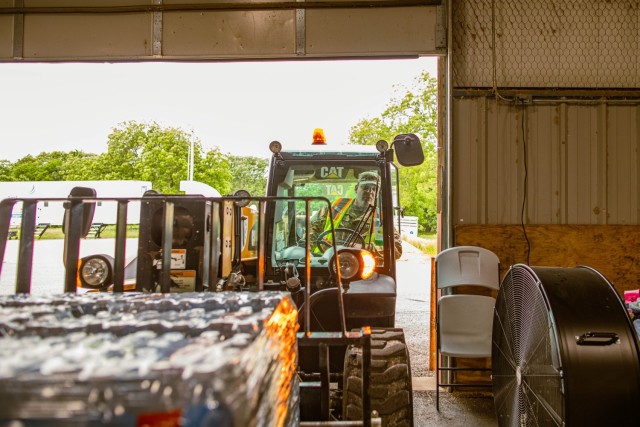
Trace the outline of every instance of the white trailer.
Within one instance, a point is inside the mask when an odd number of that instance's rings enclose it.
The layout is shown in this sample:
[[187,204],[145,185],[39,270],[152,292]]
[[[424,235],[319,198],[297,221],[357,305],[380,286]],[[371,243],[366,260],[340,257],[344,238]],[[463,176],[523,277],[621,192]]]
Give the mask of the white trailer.
[[[19,182],[0,182],[0,199],[16,197],[23,198],[63,198],[68,196],[73,187],[89,187],[95,189],[98,197],[115,198],[134,198],[141,197],[148,190],[152,189],[152,183],[148,181],[127,180],[99,181],[41,181]],[[51,225],[62,225],[64,210],[61,202],[39,202],[37,209],[37,223],[47,223]],[[93,223],[116,224],[117,202],[97,202]],[[128,207],[127,220],[129,224],[139,224],[140,202],[131,202]],[[19,226],[21,218],[21,207],[16,205],[12,218],[12,226]]]

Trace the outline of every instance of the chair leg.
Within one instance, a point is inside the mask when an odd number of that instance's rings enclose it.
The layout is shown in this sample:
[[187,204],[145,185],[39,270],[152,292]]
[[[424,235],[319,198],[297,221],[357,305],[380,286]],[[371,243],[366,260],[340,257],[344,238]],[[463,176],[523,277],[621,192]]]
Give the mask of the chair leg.
[[439,411],[439,386],[440,380],[439,382],[440,376],[440,369],[439,354],[439,350],[437,350],[435,355],[436,359],[436,409],[438,413]]

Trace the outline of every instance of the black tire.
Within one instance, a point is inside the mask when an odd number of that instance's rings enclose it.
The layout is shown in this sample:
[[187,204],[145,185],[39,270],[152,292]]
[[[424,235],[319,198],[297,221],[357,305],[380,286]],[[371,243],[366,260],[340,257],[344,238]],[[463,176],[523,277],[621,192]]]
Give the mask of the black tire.
[[[371,400],[370,406],[372,411],[376,411],[382,419],[382,425],[391,427],[400,426],[413,427],[413,419],[411,370],[409,356],[402,329],[393,328],[387,329],[377,328],[372,330],[371,369],[369,393]],[[362,349],[354,346],[349,346],[345,354],[343,404],[343,420],[362,420]]]

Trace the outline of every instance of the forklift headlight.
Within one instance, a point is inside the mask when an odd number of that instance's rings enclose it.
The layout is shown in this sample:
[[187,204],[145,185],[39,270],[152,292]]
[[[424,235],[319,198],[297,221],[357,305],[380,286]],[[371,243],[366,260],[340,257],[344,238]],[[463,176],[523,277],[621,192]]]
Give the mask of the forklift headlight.
[[342,280],[350,280],[357,275],[360,269],[360,264],[358,259],[354,253],[350,252],[339,252],[338,256],[340,268],[341,276]]
[[[370,278],[375,271],[375,258],[370,252],[360,249],[348,248],[344,248],[338,251],[338,256],[340,268],[340,275],[342,280],[347,281],[362,280]],[[335,258],[333,256],[331,263],[334,274],[336,273]]]
[[108,287],[112,283],[113,277],[113,267],[114,261],[112,257],[108,255],[93,255],[82,258],[79,270],[79,277],[82,288],[100,289]]

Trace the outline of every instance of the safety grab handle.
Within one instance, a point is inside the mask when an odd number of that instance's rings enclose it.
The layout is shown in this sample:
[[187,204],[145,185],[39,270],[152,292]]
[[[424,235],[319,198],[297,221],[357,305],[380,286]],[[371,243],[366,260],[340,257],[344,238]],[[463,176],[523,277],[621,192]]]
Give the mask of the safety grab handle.
[[576,336],[576,341],[578,345],[599,345],[604,346],[619,343],[619,337],[616,333],[612,332],[587,332],[579,336]]

